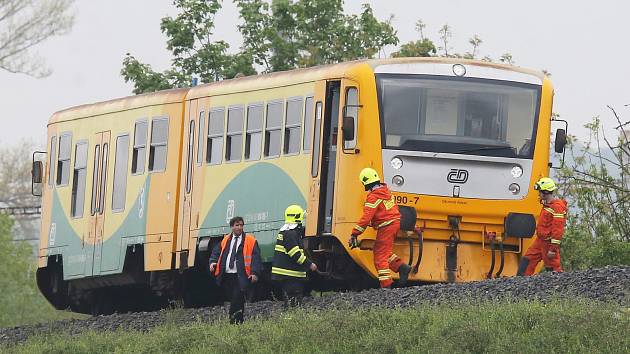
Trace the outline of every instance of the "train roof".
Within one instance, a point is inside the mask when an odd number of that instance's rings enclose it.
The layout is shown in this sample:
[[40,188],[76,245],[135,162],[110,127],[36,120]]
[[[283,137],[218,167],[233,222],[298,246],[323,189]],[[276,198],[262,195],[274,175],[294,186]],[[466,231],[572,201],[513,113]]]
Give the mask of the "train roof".
[[97,103],[78,106],[57,112],[51,118],[49,123],[71,120],[154,105],[182,102],[186,99],[190,99],[270,88],[288,86],[305,82],[311,82],[324,79],[348,77],[350,71],[364,65],[373,68],[381,65],[396,64],[425,63],[460,63],[516,72],[531,75],[543,80],[545,76],[541,71],[532,70],[510,65],[456,58],[445,58],[435,57],[417,58],[406,58],[368,59],[319,66],[250,76],[214,82],[190,88],[173,89],[115,99]]
[[500,64],[483,61],[454,58],[429,57],[423,58],[408,58],[367,59],[300,69],[256,75],[221,81],[205,84],[191,88],[187,96],[188,99],[192,99],[209,96],[227,94],[237,92],[252,91],[266,88],[287,86],[304,82],[309,82],[329,78],[339,78],[348,76],[349,71],[363,65],[367,65],[372,68],[382,65],[393,64],[428,63],[458,63],[518,72],[535,76],[542,81],[545,76],[542,72],[505,64]]
[[50,119],[48,124],[102,115],[110,113],[117,112],[163,104],[178,103],[182,103],[185,99],[189,88],[174,89],[164,90],[156,92],[124,97],[96,103],[77,106],[73,107],[54,113]]

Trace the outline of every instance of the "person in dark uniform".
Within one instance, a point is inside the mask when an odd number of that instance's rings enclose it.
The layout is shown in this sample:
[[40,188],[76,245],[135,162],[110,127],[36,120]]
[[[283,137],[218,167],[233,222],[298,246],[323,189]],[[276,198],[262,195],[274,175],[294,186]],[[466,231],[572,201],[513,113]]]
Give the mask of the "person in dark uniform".
[[241,324],[244,320],[244,313],[245,293],[253,283],[257,282],[263,269],[259,246],[254,236],[243,232],[244,222],[243,217],[237,216],[230,219],[230,224],[232,231],[230,234],[225,235],[222,241],[214,247],[209,261],[210,263],[209,270],[215,277],[218,285],[223,288],[230,301],[229,315],[230,323]]
[[299,205],[290,205],[285,211],[285,223],[280,230],[276,242],[274,256],[272,266],[272,280],[278,283],[282,287],[285,306],[296,306],[300,304],[303,297],[304,285],[307,279],[307,270],[315,272],[317,268],[316,264],[309,260],[305,254],[303,244],[304,230],[303,225],[304,211]]

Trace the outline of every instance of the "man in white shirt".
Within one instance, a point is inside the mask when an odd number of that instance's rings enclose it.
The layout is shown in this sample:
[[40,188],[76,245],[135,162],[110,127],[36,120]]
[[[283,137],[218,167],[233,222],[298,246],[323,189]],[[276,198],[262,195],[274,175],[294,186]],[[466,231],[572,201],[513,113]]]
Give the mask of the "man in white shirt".
[[258,244],[254,236],[243,232],[244,222],[243,217],[237,216],[230,220],[230,224],[232,231],[230,234],[224,236],[223,240],[214,247],[209,262],[210,263],[209,270],[216,278],[217,284],[223,288],[226,294],[226,297],[230,299],[230,308],[229,310],[230,322],[238,324],[242,323],[244,319],[244,312],[245,294],[249,288],[253,283],[257,282],[262,271],[262,261]]

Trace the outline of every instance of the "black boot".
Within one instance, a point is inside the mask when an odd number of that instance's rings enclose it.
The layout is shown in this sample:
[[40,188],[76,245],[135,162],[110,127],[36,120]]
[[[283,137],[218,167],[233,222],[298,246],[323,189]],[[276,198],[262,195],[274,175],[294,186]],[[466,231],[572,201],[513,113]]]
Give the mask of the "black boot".
[[410,266],[406,264],[402,264],[399,269],[399,278],[400,276],[399,283],[400,285],[404,285],[407,283],[409,274],[411,270],[411,268]]
[[516,276],[522,276],[524,275],[527,268],[530,260],[526,257],[522,257],[519,264]]
[[229,315],[229,320],[230,324],[242,324],[244,321],[243,311],[237,311],[236,313],[232,314]]

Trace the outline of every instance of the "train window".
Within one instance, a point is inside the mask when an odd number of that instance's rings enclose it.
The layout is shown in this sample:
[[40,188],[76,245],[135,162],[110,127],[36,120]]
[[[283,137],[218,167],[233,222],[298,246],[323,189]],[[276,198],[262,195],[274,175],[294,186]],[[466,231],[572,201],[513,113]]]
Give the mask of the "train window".
[[192,181],[192,175],[191,177],[193,162],[194,143],[195,121],[191,120],[189,124],[188,150],[187,154],[186,181],[186,192],[189,193],[191,189]]
[[220,108],[211,111],[209,115],[208,131],[206,151],[206,163],[211,164],[220,164],[222,161],[223,139],[224,129],[224,120],[225,116],[224,109]]
[[71,201],[71,216],[75,218],[81,218],[83,215],[85,195],[86,179],[87,157],[88,145],[87,141],[79,141],[75,147],[75,153],[74,168],[72,188]]
[[98,207],[97,202],[98,180],[99,182],[98,175],[98,171],[100,156],[100,145],[96,145],[95,148],[94,160],[93,173],[92,196],[91,203],[91,215],[94,215],[96,212]]
[[108,169],[108,158],[109,150],[108,152],[109,144],[107,143],[103,144],[102,157],[101,169],[100,174],[101,172],[101,178],[99,208],[99,214],[103,214],[105,208],[104,203],[105,205],[106,184],[106,180]]
[[143,174],[145,170],[146,152],[146,147],[148,127],[148,121],[144,120],[135,122],[134,143],[132,158],[132,165],[131,170],[132,174]]
[[354,121],[354,138],[348,141],[344,140],[344,149],[352,149],[356,148],[357,144],[357,130],[359,122],[358,116],[359,110],[358,91],[356,87],[350,87],[346,89],[345,116],[348,117],[352,117]]
[[280,155],[281,145],[281,133],[283,110],[283,101],[276,101],[267,103],[267,117],[265,127],[265,140],[264,157],[276,157]]
[[168,131],[168,118],[155,118],[152,120],[150,150],[149,153],[149,166],[148,168],[149,172],[158,172],[166,170],[167,153]]
[[322,103],[323,102],[319,101],[316,103],[315,116],[314,135],[313,139],[312,168],[311,173],[312,177],[317,177],[319,170],[320,146],[320,141],[322,118]]
[[284,135],[284,148],[283,150],[284,154],[294,154],[299,153],[301,140],[301,127],[302,121],[303,97],[287,100],[286,109],[286,117]]
[[303,146],[303,150],[305,153],[309,153],[311,148],[312,137],[313,127],[313,97],[307,97],[305,101],[304,120],[304,129]]
[[231,107],[228,109],[227,128],[226,153],[226,161],[231,162],[240,161],[242,153],[243,117],[243,107]]
[[204,141],[203,137],[203,133],[205,129],[205,112],[201,111],[199,115],[198,139],[197,144],[197,159],[196,161],[199,166],[202,163],[203,159],[203,145]]
[[55,161],[57,145],[56,144],[56,136],[51,137],[51,141],[49,153],[49,162],[48,167],[49,165],[48,178],[48,185],[52,187],[55,174]]
[[117,137],[116,142],[116,149],[113,181],[112,210],[116,212],[123,211],[125,207],[127,179],[127,172],[129,149],[129,135],[125,134]]
[[261,155],[262,145],[262,136],[263,114],[263,105],[250,105],[248,108],[245,147],[245,160],[259,160]]
[[70,166],[71,152],[71,143],[72,137],[70,133],[63,133],[59,139],[59,153],[57,167],[57,171],[56,184],[59,186],[63,186],[68,185],[69,181]]

